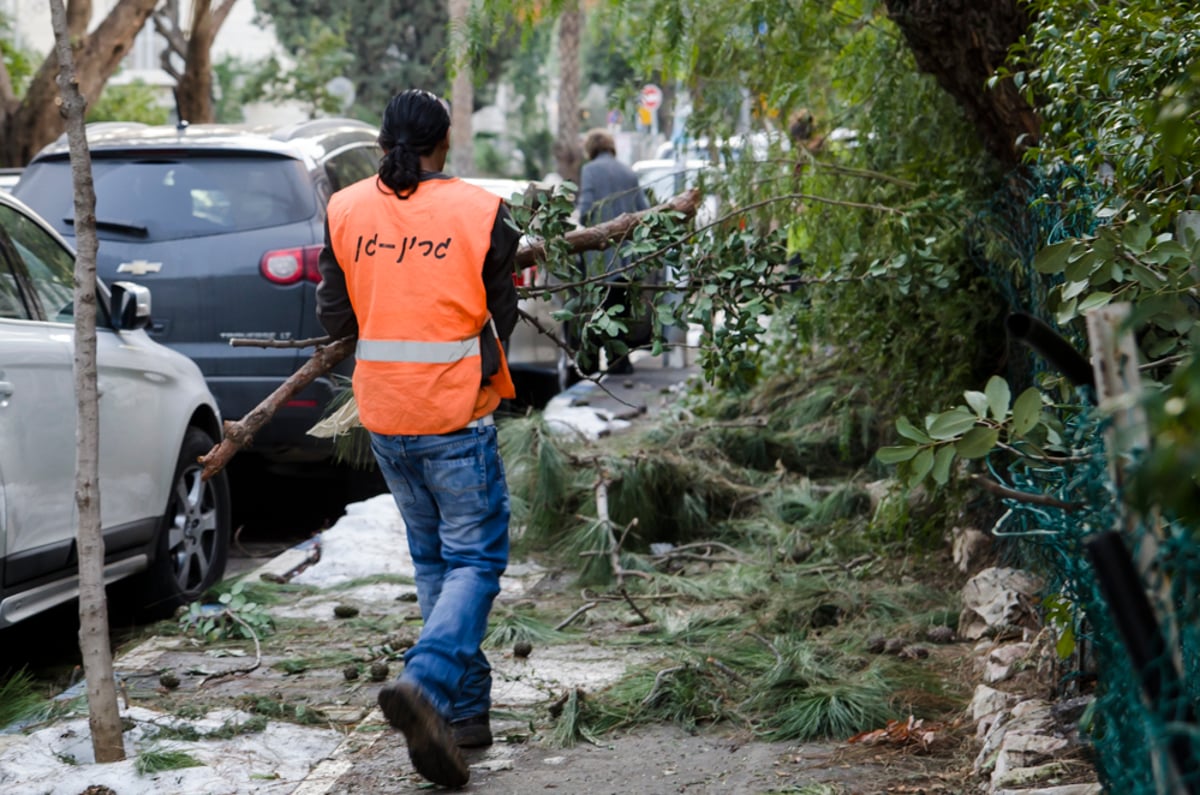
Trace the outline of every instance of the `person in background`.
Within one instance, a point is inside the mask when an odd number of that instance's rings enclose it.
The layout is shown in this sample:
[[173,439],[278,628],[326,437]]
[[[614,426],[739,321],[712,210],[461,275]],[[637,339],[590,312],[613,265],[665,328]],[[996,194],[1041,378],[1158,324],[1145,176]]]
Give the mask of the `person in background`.
[[[584,145],[587,161],[582,168],[577,202],[580,224],[594,226],[610,220],[624,213],[648,209],[649,203],[633,169],[617,159],[614,137],[607,129],[594,129],[587,133]],[[619,304],[625,307],[623,319],[631,328],[631,333],[620,341],[631,347],[647,342],[640,337],[648,336],[649,319],[634,317],[629,303],[637,297],[631,295],[625,286],[630,280],[620,269],[630,264],[631,256],[622,253],[622,247],[618,246],[599,252],[588,252],[584,258],[587,276],[597,275],[599,264],[603,262],[603,272],[609,274],[607,294],[603,306],[608,309]],[[627,353],[616,353],[609,344],[608,372],[622,375],[634,372]],[[585,339],[580,342],[580,367],[588,371],[598,368],[598,347]]]
[[509,212],[496,195],[443,173],[449,147],[450,116],[446,104],[429,91],[406,90],[393,97],[385,111],[378,141],[385,152],[378,174],[335,192],[328,205],[325,246],[319,261],[318,319],[333,338],[358,335],[353,390],[362,424],[370,433],[372,450],[405,523],[423,626],[418,642],[407,652],[401,676],[381,689],[377,699],[389,723],[404,733],[411,761],[420,775],[441,786],[462,787],[470,776],[459,747],[490,746],[491,667],[480,647],[509,552],[509,497],[492,414],[502,399],[516,396],[501,344],[511,333],[517,320],[517,297],[511,274],[520,235],[508,224]]

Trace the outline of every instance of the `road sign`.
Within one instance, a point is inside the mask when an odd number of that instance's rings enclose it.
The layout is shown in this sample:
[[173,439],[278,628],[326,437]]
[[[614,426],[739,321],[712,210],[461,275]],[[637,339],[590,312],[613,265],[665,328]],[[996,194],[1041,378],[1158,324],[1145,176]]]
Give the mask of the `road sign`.
[[657,86],[653,84],[647,84],[641,89],[640,98],[642,106],[651,111],[658,109],[661,106],[663,97],[662,90]]

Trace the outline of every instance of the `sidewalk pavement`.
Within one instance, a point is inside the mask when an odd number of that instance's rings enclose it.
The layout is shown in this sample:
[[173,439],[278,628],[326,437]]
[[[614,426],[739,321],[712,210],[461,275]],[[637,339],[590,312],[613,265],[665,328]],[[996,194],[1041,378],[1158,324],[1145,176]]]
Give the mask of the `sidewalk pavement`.
[[636,351],[629,357],[634,366],[634,373],[626,375],[606,375],[597,381],[587,380],[580,381],[550,400],[543,411],[545,419],[553,427],[569,428],[591,439],[627,428],[636,419],[643,416],[653,417],[672,402],[672,393],[685,387],[690,379],[699,377],[699,368],[689,360],[689,353],[684,349],[653,357],[648,351]]

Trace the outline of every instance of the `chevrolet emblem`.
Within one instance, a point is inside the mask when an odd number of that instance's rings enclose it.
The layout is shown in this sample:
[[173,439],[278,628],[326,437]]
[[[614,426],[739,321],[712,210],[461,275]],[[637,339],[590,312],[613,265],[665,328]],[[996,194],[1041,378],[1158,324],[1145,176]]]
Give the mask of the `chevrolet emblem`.
[[160,271],[162,267],[162,262],[151,262],[141,259],[120,263],[117,268],[117,273],[130,273],[136,276],[140,276],[149,273],[156,273]]

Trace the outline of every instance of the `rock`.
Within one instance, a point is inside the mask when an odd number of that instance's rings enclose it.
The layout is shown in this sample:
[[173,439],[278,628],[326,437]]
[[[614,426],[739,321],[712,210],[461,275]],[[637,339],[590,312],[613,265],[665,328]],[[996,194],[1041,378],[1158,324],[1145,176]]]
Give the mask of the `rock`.
[[159,682],[162,686],[168,689],[176,689],[180,684],[180,680],[176,674],[172,671],[168,670],[160,673]]
[[1051,762],[1033,767],[1027,767],[1011,770],[1002,775],[993,777],[993,784],[998,787],[1007,788],[1026,788],[1041,783],[1052,784],[1070,775],[1068,767],[1060,762]]
[[1032,649],[1031,643],[1011,643],[998,646],[991,651],[987,657],[984,678],[985,682],[992,684],[1004,681],[1011,677],[1017,667],[1025,662]]
[[1081,783],[1028,789],[1010,790],[1011,789],[995,790],[993,795],[1101,795],[1103,789],[1099,783]]
[[991,777],[993,783],[1003,780],[1010,772],[1018,769],[1046,764],[1068,746],[1067,740],[1044,735],[1018,733],[1010,729],[1005,735],[996,758],[996,762]]
[[926,638],[931,642],[941,644],[945,644],[952,643],[955,639],[956,635],[954,630],[947,626],[934,626],[929,629],[926,634]]
[[344,667],[342,672],[344,678],[348,681],[352,681],[357,679],[359,675],[359,670],[357,665],[352,664]]
[[513,652],[514,657],[522,659],[527,658],[532,651],[532,644],[527,640],[520,640],[514,643]]
[[984,570],[967,582],[962,591],[962,596],[964,607],[958,624],[960,636],[972,640],[979,640],[989,627],[1008,626],[1038,628],[1040,624],[1036,609],[1038,595],[1043,583],[1036,576],[1018,569],[993,567]]
[[1015,697],[1011,694],[981,684],[976,687],[975,692],[969,707],[973,720],[977,721],[1005,710],[1015,701]]
[[378,661],[371,664],[369,671],[369,677],[371,681],[378,682],[386,680],[389,674],[389,667],[386,662]]
[[951,529],[952,543],[952,559],[960,572],[966,573],[972,570],[980,560],[986,557],[991,550],[991,537],[975,528],[964,528],[955,526]]
[[886,647],[887,639],[883,636],[876,635],[869,638],[868,639],[865,647],[868,652],[875,654],[879,654],[884,652]]
[[334,615],[338,618],[351,618],[359,615],[359,609],[355,606],[343,604],[339,604],[334,607]]

